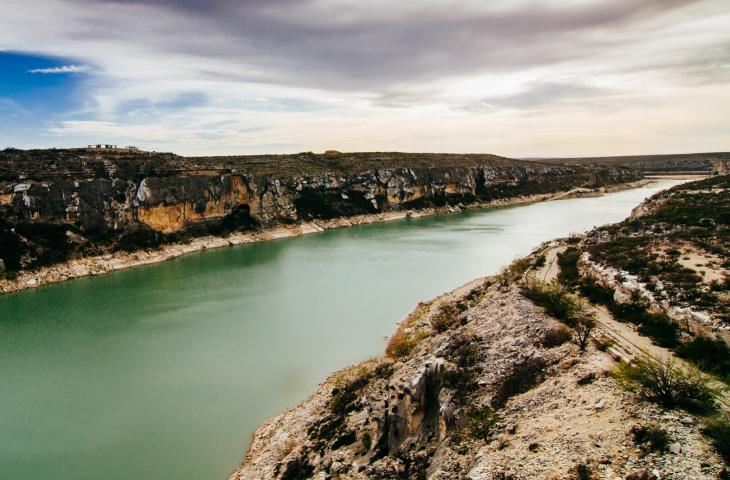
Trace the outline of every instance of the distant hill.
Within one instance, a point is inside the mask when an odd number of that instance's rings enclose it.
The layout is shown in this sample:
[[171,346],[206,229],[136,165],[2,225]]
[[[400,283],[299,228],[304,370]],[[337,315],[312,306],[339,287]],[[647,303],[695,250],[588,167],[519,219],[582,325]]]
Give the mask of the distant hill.
[[712,152],[706,153],[671,154],[661,155],[641,155],[597,157],[557,158],[548,158],[530,159],[544,163],[571,165],[622,166],[639,169],[644,172],[671,173],[682,172],[703,172],[710,173],[717,161],[730,161],[730,152]]

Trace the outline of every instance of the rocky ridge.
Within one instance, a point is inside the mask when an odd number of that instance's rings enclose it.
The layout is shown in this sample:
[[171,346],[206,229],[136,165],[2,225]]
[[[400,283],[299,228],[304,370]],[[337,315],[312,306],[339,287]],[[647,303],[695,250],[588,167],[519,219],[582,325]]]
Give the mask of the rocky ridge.
[[[48,276],[40,271],[60,264],[111,255],[127,264],[131,253],[158,250],[164,246],[200,244],[199,238],[225,238],[245,235],[264,238],[268,231],[359,216],[380,216],[406,211],[452,208],[480,204],[491,204],[522,198],[547,198],[553,194],[577,188],[594,188],[637,180],[642,175],[622,168],[565,167],[520,161],[489,155],[408,154],[390,153],[270,156],[190,158],[147,152],[99,152],[92,149],[27,151],[8,149],[0,152],[0,260],[7,291],[13,291],[19,273],[22,280],[19,287],[44,283],[55,278],[72,278],[77,275],[70,270]],[[94,261],[88,272],[106,272],[105,261]],[[36,278],[22,278],[24,273],[40,273]]]
[[[231,480],[328,478],[357,479],[534,479],[603,478],[616,479],[665,478],[688,479],[717,478],[723,462],[701,434],[700,421],[692,415],[667,413],[626,393],[607,373],[614,365],[613,357],[594,348],[582,355],[570,341],[556,346],[552,338],[562,325],[521,295],[516,286],[503,287],[481,279],[434,300],[420,305],[404,323],[400,333],[422,339],[405,357],[398,354],[345,369],[329,378],[308,401],[266,422],[256,431],[242,466],[231,475]],[[648,454],[636,446],[631,434],[632,427],[653,424],[669,432],[673,452]],[[434,327],[445,307],[459,304],[464,310],[456,314],[456,324],[440,334]],[[590,477],[578,476],[584,470]]]

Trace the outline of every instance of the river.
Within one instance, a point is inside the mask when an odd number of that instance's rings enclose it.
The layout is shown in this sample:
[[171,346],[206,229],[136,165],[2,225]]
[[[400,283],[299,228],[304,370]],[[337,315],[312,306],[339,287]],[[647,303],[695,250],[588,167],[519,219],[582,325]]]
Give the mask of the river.
[[615,193],[603,197],[566,200],[369,225],[189,255],[168,262],[45,287],[0,298],[0,477],[12,480],[224,480],[241,459],[252,431],[259,423],[306,398],[328,374],[348,364],[380,354],[398,322],[417,304],[479,276],[487,275],[546,240],[624,219],[644,197],[678,182],[665,180],[651,186]]

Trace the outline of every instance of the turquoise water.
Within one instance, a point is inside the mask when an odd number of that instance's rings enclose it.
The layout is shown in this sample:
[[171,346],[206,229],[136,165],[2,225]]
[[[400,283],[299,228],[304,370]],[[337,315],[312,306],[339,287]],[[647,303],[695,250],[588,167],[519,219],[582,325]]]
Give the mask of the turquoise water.
[[667,183],[596,198],[578,199],[370,225],[190,255],[169,262],[46,287],[0,298],[0,479],[88,480],[107,479],[205,480],[224,479],[241,459],[253,429],[263,420],[306,398],[331,371],[382,352],[386,338],[418,301],[429,299],[476,277],[492,273],[545,240],[623,219],[643,198],[674,183]]

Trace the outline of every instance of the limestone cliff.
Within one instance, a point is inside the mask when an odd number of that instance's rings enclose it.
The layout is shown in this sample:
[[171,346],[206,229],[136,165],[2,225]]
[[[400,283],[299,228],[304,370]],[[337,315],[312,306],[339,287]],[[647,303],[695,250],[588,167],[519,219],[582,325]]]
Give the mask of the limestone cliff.
[[8,271],[28,270],[74,258],[119,250],[132,251],[206,235],[221,235],[307,221],[407,209],[463,204],[624,182],[637,179],[639,174],[618,168],[567,167],[512,160],[491,155],[462,155],[389,153],[316,155],[309,153],[285,156],[184,158],[171,154],[136,152],[102,152],[91,150],[7,150],[0,152],[0,258]]

